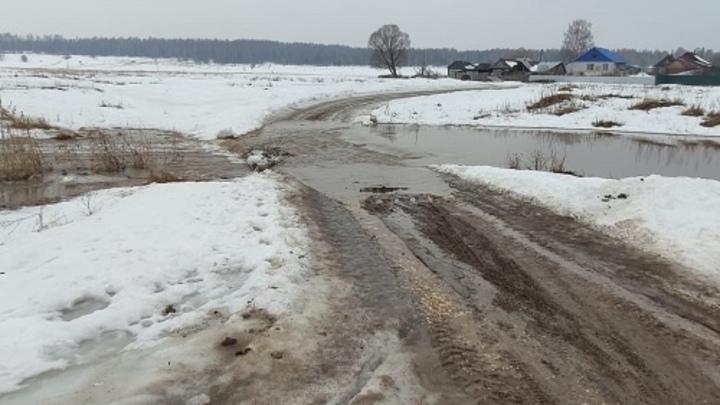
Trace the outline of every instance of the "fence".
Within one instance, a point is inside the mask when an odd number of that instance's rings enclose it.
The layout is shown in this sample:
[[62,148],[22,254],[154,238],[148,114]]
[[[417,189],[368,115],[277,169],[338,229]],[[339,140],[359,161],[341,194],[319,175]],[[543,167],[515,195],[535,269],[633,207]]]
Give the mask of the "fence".
[[659,85],[666,84],[676,84],[692,86],[720,86],[720,75],[657,75],[655,84]]
[[650,76],[564,76],[542,75],[532,75],[528,78],[530,82],[548,82],[571,83],[592,83],[615,84],[655,85],[655,77]]

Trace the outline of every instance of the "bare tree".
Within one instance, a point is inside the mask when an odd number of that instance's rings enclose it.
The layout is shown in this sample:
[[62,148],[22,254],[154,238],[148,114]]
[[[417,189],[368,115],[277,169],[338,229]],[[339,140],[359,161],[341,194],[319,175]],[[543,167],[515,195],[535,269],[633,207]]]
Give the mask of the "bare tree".
[[371,66],[387,68],[393,77],[398,77],[398,68],[407,61],[407,52],[410,47],[410,39],[408,34],[401,31],[397,25],[384,25],[371,34],[368,43],[368,47],[372,49]]
[[561,56],[567,61],[573,61],[584,51],[590,48],[594,45],[594,40],[592,32],[592,24],[586,20],[582,19],[575,19],[569,26],[564,35],[563,44],[561,48]]

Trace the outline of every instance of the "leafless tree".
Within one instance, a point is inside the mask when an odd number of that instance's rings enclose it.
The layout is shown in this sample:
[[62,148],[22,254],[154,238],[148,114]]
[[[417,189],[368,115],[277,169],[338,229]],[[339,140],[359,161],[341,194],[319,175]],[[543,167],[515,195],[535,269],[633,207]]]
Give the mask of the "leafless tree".
[[561,51],[563,58],[567,61],[572,61],[578,57],[582,52],[590,48],[594,45],[594,40],[592,32],[592,24],[586,20],[582,19],[575,19],[569,26],[564,35],[563,46],[562,44]]
[[407,52],[410,47],[410,39],[408,34],[401,31],[397,25],[384,25],[371,34],[368,43],[368,47],[372,49],[371,66],[387,68],[393,77],[398,77],[398,68],[407,61]]

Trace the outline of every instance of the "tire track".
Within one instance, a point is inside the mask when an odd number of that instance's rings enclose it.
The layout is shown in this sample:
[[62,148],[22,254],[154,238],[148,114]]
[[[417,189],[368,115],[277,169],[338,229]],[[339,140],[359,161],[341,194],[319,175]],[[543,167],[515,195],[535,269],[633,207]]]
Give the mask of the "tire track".
[[[691,318],[675,316],[675,310],[680,304],[674,296],[667,299],[674,305],[655,307],[637,304],[634,300],[647,301],[646,296],[630,294],[620,285],[608,286],[597,283],[594,277],[582,277],[578,272],[594,276],[614,267],[595,252],[600,239],[576,240],[576,245],[594,246],[582,251],[583,260],[567,262],[558,256],[562,250],[540,257],[520,241],[508,238],[491,223],[463,208],[464,203],[484,207],[488,202],[486,196],[468,192],[461,199],[415,196],[370,197],[365,204],[366,209],[380,216],[389,228],[403,239],[416,256],[426,264],[436,263],[444,258],[427,256],[437,254],[416,241],[423,238],[436,246],[447,262],[454,263],[464,274],[457,282],[468,286],[476,276],[497,290],[490,306],[482,304],[488,289],[468,288],[472,293],[469,298],[456,293],[454,299],[462,301],[473,311],[476,345],[458,346],[454,336],[461,330],[436,319],[434,335],[443,363],[459,384],[476,393],[494,393],[487,401],[499,403],[577,403],[580,394],[586,403],[645,403],[649,404],[720,403],[718,380],[697,364],[710,368],[719,366],[717,355],[707,357],[708,353],[718,353],[720,336],[702,324],[674,324]],[[613,244],[618,265],[631,266],[641,272],[643,260],[652,265],[654,259]],[[486,357],[489,350],[497,363],[511,366],[502,373],[485,366],[465,369],[468,355],[477,366]],[[509,332],[492,325],[498,319],[509,320]],[[692,306],[696,319],[710,319],[700,308]],[[654,290],[654,303],[666,299]],[[444,277],[451,277],[453,273],[436,269]],[[552,364],[552,372],[547,373],[545,364]],[[542,223],[556,219],[542,217]],[[526,204],[521,206],[526,211],[531,207]],[[621,297],[614,289],[628,296]],[[552,246],[551,242],[537,247]]]

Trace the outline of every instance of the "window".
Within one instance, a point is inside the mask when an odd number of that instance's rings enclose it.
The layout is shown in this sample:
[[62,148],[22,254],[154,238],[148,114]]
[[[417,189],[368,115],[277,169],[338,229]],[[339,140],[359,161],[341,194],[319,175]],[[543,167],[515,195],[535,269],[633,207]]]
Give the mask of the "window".
[[588,64],[587,66],[587,70],[590,71],[594,71],[594,66],[595,68],[594,64]]
[[608,71],[609,69],[609,64],[603,64],[603,69],[604,71]]

